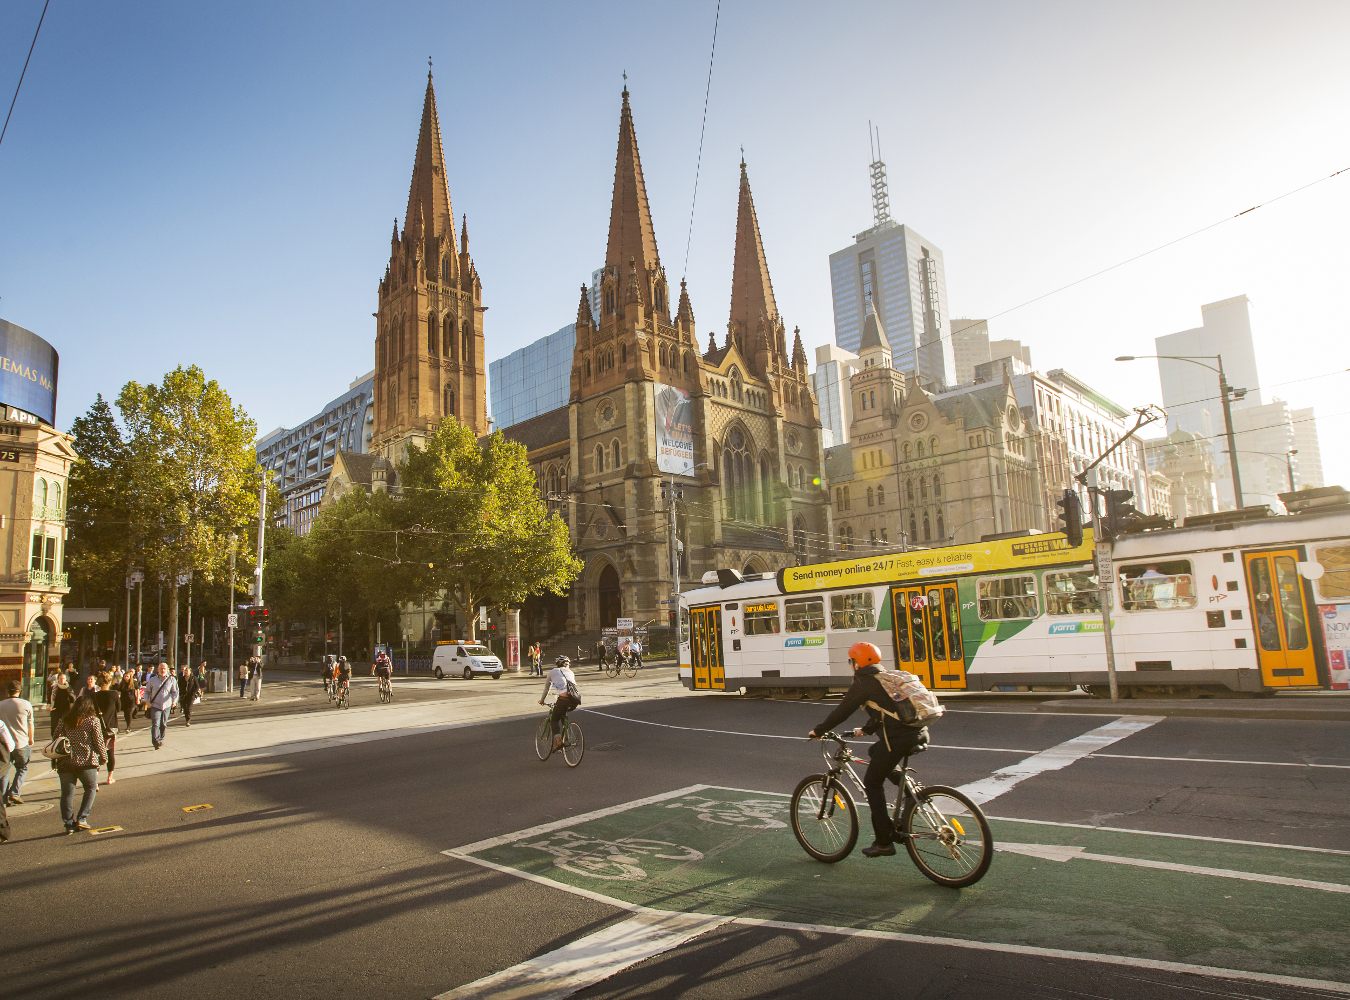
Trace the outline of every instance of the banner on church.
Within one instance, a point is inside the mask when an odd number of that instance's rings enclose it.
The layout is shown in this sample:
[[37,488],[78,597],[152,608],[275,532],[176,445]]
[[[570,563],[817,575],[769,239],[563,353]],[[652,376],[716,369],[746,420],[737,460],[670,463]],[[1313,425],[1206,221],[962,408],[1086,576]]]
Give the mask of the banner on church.
[[690,392],[686,390],[658,383],[654,386],[654,403],[657,443],[657,465],[659,471],[677,475],[692,475],[694,468],[694,449]]

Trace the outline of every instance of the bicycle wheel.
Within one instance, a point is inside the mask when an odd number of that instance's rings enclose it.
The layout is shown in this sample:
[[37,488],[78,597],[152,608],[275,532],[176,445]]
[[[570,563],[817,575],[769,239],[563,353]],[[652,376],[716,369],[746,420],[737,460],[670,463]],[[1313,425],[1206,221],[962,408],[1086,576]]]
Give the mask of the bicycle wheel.
[[604,668],[607,676],[614,678],[618,678],[621,669],[619,663],[616,661],[606,661]]
[[980,808],[965,794],[951,787],[934,785],[920,790],[917,800],[912,800],[901,816],[899,828],[911,859],[925,876],[940,885],[956,888],[972,885],[985,875],[992,860],[994,844],[988,823]]
[[540,760],[547,760],[551,754],[553,742],[551,728],[551,723],[549,717],[545,716],[536,729],[535,738],[535,747],[537,755]]
[[859,832],[859,822],[855,803],[847,788],[831,778],[826,787],[827,775],[815,774],[802,779],[793,793],[790,805],[791,824],[795,836],[802,848],[812,857],[821,862],[835,863],[847,857],[856,845]]
[[575,767],[579,765],[584,754],[584,735],[579,725],[573,722],[569,722],[566,728],[562,750],[564,760],[569,767]]
[[636,662],[630,659],[625,665],[625,675],[629,678],[635,678],[638,668]]

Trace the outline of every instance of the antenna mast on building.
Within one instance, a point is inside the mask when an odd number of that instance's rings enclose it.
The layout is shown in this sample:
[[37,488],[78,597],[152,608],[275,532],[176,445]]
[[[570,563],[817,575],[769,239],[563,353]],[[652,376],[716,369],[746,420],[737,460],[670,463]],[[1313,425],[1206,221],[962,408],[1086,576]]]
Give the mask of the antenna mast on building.
[[885,163],[881,159],[878,128],[873,142],[873,126],[869,120],[869,144],[873,157],[870,167],[874,220],[874,225],[879,225],[890,220],[888,187]]

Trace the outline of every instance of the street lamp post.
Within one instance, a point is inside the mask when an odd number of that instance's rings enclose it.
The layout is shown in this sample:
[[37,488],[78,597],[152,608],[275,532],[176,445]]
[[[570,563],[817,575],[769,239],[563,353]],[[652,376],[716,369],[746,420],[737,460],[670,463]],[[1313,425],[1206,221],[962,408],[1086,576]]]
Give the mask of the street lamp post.
[[[1232,482],[1235,496],[1235,509],[1240,510],[1244,505],[1234,432],[1231,413],[1230,396],[1240,397],[1246,393],[1246,389],[1234,389],[1227,381],[1223,366],[1221,354],[1212,356],[1118,356],[1115,361],[1129,361],[1152,358],[1156,359],[1188,361],[1217,372],[1222,402]],[[1217,368],[1203,363],[1202,359],[1207,360],[1212,359],[1217,362]]]
[[1292,494],[1295,490],[1294,471],[1292,465],[1292,456],[1299,454],[1297,449],[1291,449],[1286,452],[1286,461],[1289,484],[1289,490]]

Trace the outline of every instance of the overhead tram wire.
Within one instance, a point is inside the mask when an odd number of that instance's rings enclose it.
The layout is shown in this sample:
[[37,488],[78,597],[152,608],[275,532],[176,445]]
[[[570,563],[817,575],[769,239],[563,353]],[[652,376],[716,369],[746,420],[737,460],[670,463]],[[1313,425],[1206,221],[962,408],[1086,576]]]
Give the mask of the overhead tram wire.
[[705,104],[703,113],[693,195],[691,202],[691,210],[682,280],[686,278],[692,240],[692,232],[701,164],[701,157],[706,129],[706,120],[710,94],[711,80],[715,56],[716,39],[720,20],[720,0],[718,0],[711,46],[707,84],[705,90]]
[[20,89],[43,22],[50,0],[45,0],[43,9],[19,79],[13,99],[5,120],[3,128],[0,128],[0,144],[2,142],[15,106]]

